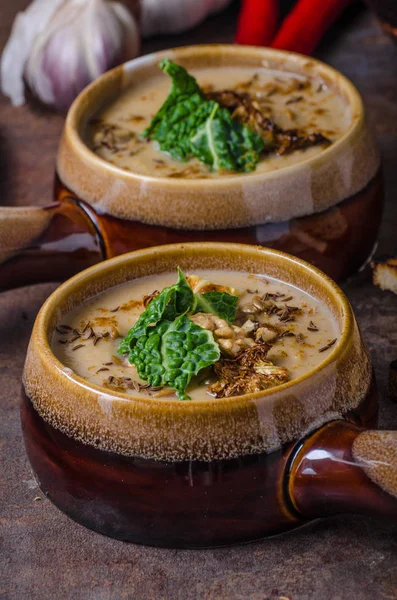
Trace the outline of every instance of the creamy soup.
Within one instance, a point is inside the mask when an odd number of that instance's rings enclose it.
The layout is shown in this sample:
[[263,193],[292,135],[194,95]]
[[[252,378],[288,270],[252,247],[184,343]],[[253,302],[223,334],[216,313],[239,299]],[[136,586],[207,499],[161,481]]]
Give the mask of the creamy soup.
[[[207,92],[231,90],[241,93],[248,93],[264,117],[271,119],[284,130],[298,129],[302,134],[321,133],[331,142],[337,140],[349,127],[352,117],[351,112],[345,100],[329,88],[318,75],[308,76],[264,68],[254,70],[248,67],[222,67],[222,69],[209,68],[195,69],[189,71],[197,80],[201,88]],[[186,163],[178,162],[165,153],[160,151],[157,142],[144,140],[140,136],[167,97],[171,84],[169,77],[161,73],[159,68],[159,75],[131,87],[95,117],[89,124],[85,135],[88,146],[102,158],[123,169],[145,175],[164,177],[204,178],[230,175],[230,171],[213,171],[193,157]],[[274,152],[263,153],[255,172],[264,172],[282,168],[314,156],[322,151],[325,146],[321,144],[279,155]]]
[[[240,272],[216,271],[198,271],[188,279],[192,287],[198,286],[204,291],[207,280],[221,286],[233,286],[232,293],[238,295],[237,314],[232,327],[217,325],[214,336],[222,351],[222,360],[227,361],[241,355],[246,347],[266,348],[266,358],[271,368],[282,373],[282,377],[276,381],[274,385],[297,378],[320,364],[332,350],[340,334],[336,321],[327,307],[303,291],[277,280]],[[140,279],[114,288],[97,296],[66,316],[56,329],[53,336],[52,347],[56,356],[65,366],[88,381],[107,388],[124,392],[168,399],[176,399],[174,391],[168,387],[151,388],[139,377],[136,368],[124,357],[117,353],[120,343],[145,309],[144,305],[153,293],[175,283],[176,273],[168,273]],[[188,394],[194,400],[217,398],[215,369],[211,367],[194,377],[188,388]],[[200,313],[190,317],[200,326],[205,326],[211,315]],[[228,387],[224,395],[236,395],[235,390]]]

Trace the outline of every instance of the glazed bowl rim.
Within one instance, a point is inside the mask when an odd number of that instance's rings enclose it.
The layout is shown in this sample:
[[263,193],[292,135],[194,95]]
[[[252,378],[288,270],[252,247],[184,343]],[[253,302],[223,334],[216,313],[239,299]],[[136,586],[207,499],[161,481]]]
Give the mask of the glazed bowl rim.
[[[41,355],[41,359],[55,369],[60,375],[65,377],[73,384],[103,396],[113,397],[133,404],[137,402],[155,406],[185,406],[190,409],[196,407],[201,409],[217,407],[221,410],[226,407],[230,408],[235,404],[239,405],[254,400],[270,397],[274,394],[292,390],[322,371],[341,356],[353,336],[355,319],[350,303],[341,288],[328,276],[315,266],[289,254],[264,247],[245,244],[213,242],[192,242],[157,246],[134,251],[99,263],[75,275],[62,284],[46,299],[37,316],[32,335],[37,342],[36,347]],[[152,256],[154,260],[160,255],[171,255],[182,251],[186,248],[199,255],[201,247],[215,252],[227,249],[230,252],[246,255],[258,253],[268,258],[276,257],[302,269],[312,278],[317,278],[326,288],[327,295],[332,296],[341,308],[341,330],[337,341],[330,353],[321,363],[309,371],[293,380],[266,390],[227,398],[210,398],[203,400],[192,400],[185,402],[150,396],[134,395],[112,390],[88,381],[71,370],[56,357],[51,347],[48,328],[59,306],[73,289],[92,276],[105,275],[108,270],[112,271],[134,260]],[[103,291],[117,286],[110,286]]]
[[[103,74],[83,90],[74,101],[69,110],[65,122],[64,131],[76,153],[85,163],[95,170],[103,170],[112,176],[121,176],[127,181],[138,181],[180,188],[188,184],[190,188],[206,189],[210,186],[217,189],[234,185],[243,181],[252,182],[263,181],[280,178],[285,173],[296,173],[310,165],[326,162],[328,158],[337,155],[349,139],[355,136],[363,126],[365,111],[362,97],[352,82],[338,70],[322,61],[293,52],[257,46],[242,46],[231,44],[198,44],[166,49],[137,57]],[[317,154],[290,165],[264,172],[253,171],[249,173],[224,175],[218,178],[200,178],[194,179],[162,177],[127,171],[103,159],[87,146],[80,134],[80,124],[85,119],[88,106],[92,109],[91,103],[87,101],[87,108],[82,111],[81,106],[94,90],[99,89],[119,71],[122,78],[145,65],[151,66],[163,58],[171,56],[175,60],[191,55],[192,49],[199,56],[210,51],[217,52],[227,51],[229,55],[236,55],[261,58],[291,59],[299,65],[309,62],[325,72],[333,82],[338,80],[338,84],[345,94],[352,112],[352,119],[348,128],[337,140]]]

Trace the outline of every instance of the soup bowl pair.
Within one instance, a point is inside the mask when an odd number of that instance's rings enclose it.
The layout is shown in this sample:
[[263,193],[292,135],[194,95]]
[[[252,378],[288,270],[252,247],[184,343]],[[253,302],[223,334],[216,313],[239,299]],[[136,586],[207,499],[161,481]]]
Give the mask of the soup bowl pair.
[[[166,243],[211,241],[259,244],[296,255],[319,267],[336,280],[344,279],[365,264],[374,249],[382,212],[383,194],[379,152],[367,123],[362,99],[353,84],[334,69],[314,59],[292,53],[263,48],[227,45],[206,45],[167,50],[135,59],[101,76],[77,97],[68,114],[57,157],[54,203],[43,208],[0,209],[0,289],[34,282],[65,278],[86,267],[106,258],[137,249]],[[305,81],[314,78],[340,98],[351,118],[349,126],[335,142],[314,156],[303,153],[299,162],[269,171],[190,180],[141,174],[125,170],[103,159],[94,152],[87,141],[87,128],[91,120],[122,94],[157,76],[159,60],[169,58],[189,69],[240,67],[244,69],[272,71]]]
[[[332,280],[312,265],[286,254],[252,245],[205,243],[153,247],[114,258],[82,272],[59,287],[44,304],[35,322],[24,368],[21,414],[26,450],[40,488],[61,510],[83,525],[114,538],[150,545],[173,547],[204,547],[249,541],[295,528],[315,518],[344,511],[397,517],[397,433],[372,430],[376,426],[378,404],[373,369],[348,300]],[[52,335],[67,313],[106,289],[147,276],[175,271],[177,266],[190,273],[203,268],[254,273],[275,278],[304,290],[329,308],[340,329],[339,339],[322,363],[298,378],[271,389],[237,397],[189,401],[129,395],[90,383],[59,362],[51,348]]]

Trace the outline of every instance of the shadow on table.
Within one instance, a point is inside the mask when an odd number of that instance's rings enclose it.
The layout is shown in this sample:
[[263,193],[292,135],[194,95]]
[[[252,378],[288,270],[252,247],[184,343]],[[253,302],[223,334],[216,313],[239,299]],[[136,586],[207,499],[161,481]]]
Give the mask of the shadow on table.
[[9,156],[9,145],[6,138],[5,134],[0,127],[0,205],[6,205],[6,198],[8,194],[9,174],[10,165]]

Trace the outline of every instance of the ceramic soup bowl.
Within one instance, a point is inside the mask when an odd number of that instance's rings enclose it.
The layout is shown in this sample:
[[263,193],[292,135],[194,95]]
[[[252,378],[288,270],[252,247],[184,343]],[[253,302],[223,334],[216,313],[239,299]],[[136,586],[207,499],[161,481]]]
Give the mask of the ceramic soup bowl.
[[[207,45],[171,49],[137,58],[103,75],[79,95],[68,113],[58,153],[54,204],[43,209],[0,209],[0,234],[1,288],[54,279],[54,273],[64,278],[98,261],[129,251],[165,243],[204,241],[236,242],[258,244],[291,253],[316,265],[338,281],[357,271],[368,259],[375,245],[381,216],[383,196],[379,152],[368,128],[362,99],[352,83],[336,70],[314,59],[292,53],[263,48],[232,45]],[[109,162],[94,152],[87,140],[87,130],[101,111],[124,93],[129,93],[160,73],[158,62],[166,56],[189,69],[218,69],[221,76],[231,67],[273,74],[276,82],[289,77],[294,81],[319,83],[317,88],[331,90],[343,105],[341,120],[348,115],[348,123],[340,136],[329,146],[316,154],[300,150],[300,160],[291,165],[283,156],[272,170],[192,179],[161,176],[161,170],[150,175],[127,170]],[[299,111],[299,104],[285,105],[285,114]],[[169,88],[165,86],[164,99]]]
[[[83,525],[114,538],[150,545],[174,547],[202,547],[248,541],[296,528],[314,518],[345,512],[397,517],[397,434],[373,430],[377,416],[377,395],[372,366],[347,298],[332,280],[310,264],[281,252],[249,245],[211,243],[159,246],[126,254],[90,268],[61,285],[44,304],[36,320],[29,345],[23,377],[22,425],[28,456],[41,489],[61,510]],[[302,376],[272,389],[236,397],[189,401],[131,395],[89,383],[64,366],[51,351],[50,341],[55,328],[70,310],[111,287],[152,274],[175,272],[177,265],[189,273],[201,268],[230,270],[260,274],[293,284],[328,306],[340,329],[339,339],[322,363]]]

